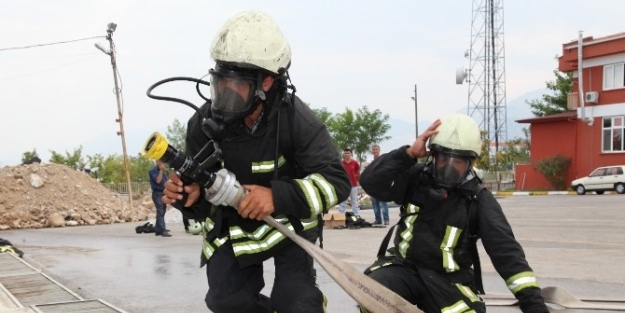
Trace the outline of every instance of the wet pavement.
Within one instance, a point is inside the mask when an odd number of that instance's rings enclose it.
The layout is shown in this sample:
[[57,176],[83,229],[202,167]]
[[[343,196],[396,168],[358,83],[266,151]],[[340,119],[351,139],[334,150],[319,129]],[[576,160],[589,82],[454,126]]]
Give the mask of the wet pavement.
[[[0,231],[0,238],[8,240],[25,253],[24,260],[86,299],[101,299],[127,312],[135,313],[186,312],[209,312],[203,300],[207,287],[204,269],[199,268],[201,237],[184,233],[182,223],[167,223],[173,235],[167,239],[150,234],[136,234],[134,228],[144,223],[133,223],[31,230],[16,230]],[[540,286],[559,286],[578,297],[593,298],[625,298],[625,212],[623,195],[554,195],[550,196],[519,196],[499,198],[516,236],[523,246],[530,264],[539,277]],[[324,249],[361,271],[374,260],[380,242],[389,228],[365,228],[357,230],[324,230]],[[317,265],[320,288],[328,298],[328,312],[357,312],[356,303]],[[481,253],[486,292],[491,293],[509,293],[503,281],[495,272],[483,249]],[[265,294],[269,293],[274,275],[272,261],[265,262],[266,281]],[[489,307],[488,312],[521,312],[517,307]],[[390,207],[391,224],[398,221],[398,207]],[[373,211],[363,209],[360,214],[368,221],[373,221]],[[594,312],[587,310],[562,310],[552,305],[552,312]],[[169,210],[168,215],[177,213]]]

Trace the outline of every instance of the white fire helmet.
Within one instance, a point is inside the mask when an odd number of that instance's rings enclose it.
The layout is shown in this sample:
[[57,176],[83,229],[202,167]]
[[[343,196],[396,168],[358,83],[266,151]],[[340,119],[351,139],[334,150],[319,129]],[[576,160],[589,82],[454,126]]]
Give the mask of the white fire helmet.
[[291,49],[289,43],[277,24],[271,17],[264,13],[256,11],[246,11],[232,17],[223,25],[213,40],[211,47],[211,57],[218,62],[223,62],[238,67],[258,69],[263,69],[274,74],[279,74],[280,68],[287,70],[291,62]]
[[429,144],[431,148],[432,145],[437,145],[452,150],[461,155],[464,155],[472,157],[478,157],[481,152],[482,142],[479,128],[477,124],[472,118],[467,115],[461,114],[453,114],[441,119],[441,124],[437,129],[438,133],[431,137]]
[[464,181],[471,169],[472,161],[480,155],[482,144],[479,127],[475,121],[469,116],[462,114],[454,114],[441,119],[441,124],[437,129],[438,133],[431,137],[429,144],[429,148],[432,152],[433,158],[433,170],[435,182],[438,186],[446,188],[452,188]]

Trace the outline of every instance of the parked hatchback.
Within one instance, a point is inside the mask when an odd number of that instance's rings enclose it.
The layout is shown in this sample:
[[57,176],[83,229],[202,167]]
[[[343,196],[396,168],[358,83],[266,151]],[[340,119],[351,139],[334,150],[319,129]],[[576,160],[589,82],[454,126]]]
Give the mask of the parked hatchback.
[[583,195],[588,191],[593,191],[598,194],[602,194],[606,191],[615,191],[620,194],[625,194],[625,165],[614,166],[600,167],[594,170],[589,176],[577,179],[572,181],[571,186],[572,190],[576,191],[578,195]]

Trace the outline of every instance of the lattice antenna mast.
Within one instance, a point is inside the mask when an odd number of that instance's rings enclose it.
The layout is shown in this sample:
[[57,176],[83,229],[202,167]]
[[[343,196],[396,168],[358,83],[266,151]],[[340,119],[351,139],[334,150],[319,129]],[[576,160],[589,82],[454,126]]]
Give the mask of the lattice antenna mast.
[[472,8],[471,45],[468,56],[470,64],[466,74],[469,85],[468,96],[468,114],[478,121],[480,128],[487,133],[487,137],[496,147],[489,150],[492,158],[499,150],[499,146],[504,145],[507,140],[507,121],[505,75],[504,23],[503,0],[473,0]]

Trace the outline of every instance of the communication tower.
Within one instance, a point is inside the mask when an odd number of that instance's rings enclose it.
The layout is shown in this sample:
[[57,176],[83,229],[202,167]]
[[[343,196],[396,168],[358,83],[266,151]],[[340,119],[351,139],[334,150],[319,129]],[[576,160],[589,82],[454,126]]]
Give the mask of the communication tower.
[[471,47],[464,55],[470,62],[468,70],[458,68],[456,75],[456,82],[461,85],[465,78],[469,85],[468,92],[468,103],[467,114],[475,119],[494,147],[489,149],[491,157],[495,155],[507,140],[507,121],[506,98],[505,71],[504,24],[503,0],[473,0],[472,7],[471,38]]

